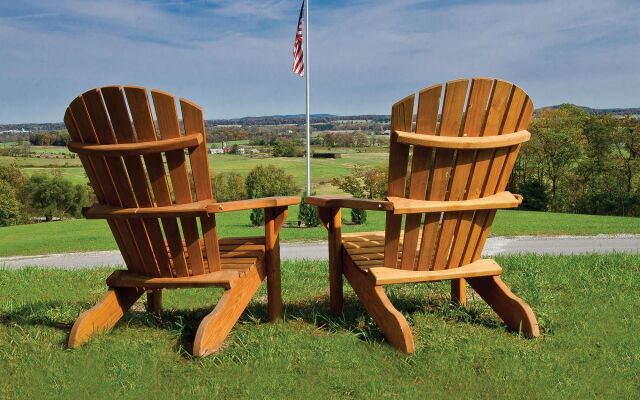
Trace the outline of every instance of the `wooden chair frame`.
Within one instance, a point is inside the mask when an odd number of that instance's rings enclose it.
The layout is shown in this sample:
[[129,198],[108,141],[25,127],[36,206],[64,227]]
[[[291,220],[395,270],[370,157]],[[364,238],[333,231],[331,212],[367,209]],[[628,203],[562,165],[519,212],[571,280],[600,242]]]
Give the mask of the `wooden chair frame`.
[[[412,353],[415,349],[414,339],[405,317],[393,307],[383,289],[383,285],[451,280],[452,300],[461,304],[466,302],[466,281],[483,298],[510,328],[532,338],[540,335],[535,315],[529,306],[510,291],[500,278],[502,270],[494,260],[480,258],[497,209],[517,207],[523,198],[505,190],[520,147],[531,137],[527,129],[533,110],[531,99],[519,88],[508,82],[486,78],[462,79],[430,87],[420,92],[414,133],[413,128],[414,94],[393,105],[392,112],[388,191],[386,200],[357,199],[338,196],[315,196],[306,198],[307,203],[317,206],[319,215],[328,231],[330,306],[332,313],[341,314],[343,305],[343,275],[389,342],[403,352]],[[353,208],[386,212],[385,232],[342,235],[341,208]],[[441,112],[439,103],[444,88],[444,93]]]
[[[68,345],[72,348],[82,345],[97,333],[110,330],[143,294],[147,292],[147,308],[160,314],[162,289],[221,287],[224,292],[216,307],[199,324],[193,347],[193,356],[204,356],[218,350],[263,281],[267,278],[268,310],[270,322],[282,317],[279,234],[288,213],[288,206],[300,203],[299,197],[277,197],[217,203],[213,195],[209,171],[203,113],[200,107],[184,99],[179,100],[182,116],[182,125],[178,117],[175,98],[170,94],[156,90],[151,91],[157,122],[157,129],[146,89],[133,86],[109,86],[88,91],[75,99],[68,108],[64,119],[72,140],[68,148],[78,154],[96,194],[99,203],[82,210],[87,219],[107,219],[128,269],[116,271],[107,279],[108,290],[95,306],[81,314],[71,330]],[[265,213],[264,237],[218,238],[215,217],[217,213],[263,208]]]

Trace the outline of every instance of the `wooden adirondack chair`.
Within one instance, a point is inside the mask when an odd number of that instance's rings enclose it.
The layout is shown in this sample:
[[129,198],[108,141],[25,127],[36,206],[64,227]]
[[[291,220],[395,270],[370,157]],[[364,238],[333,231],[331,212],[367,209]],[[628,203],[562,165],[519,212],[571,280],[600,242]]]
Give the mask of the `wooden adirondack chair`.
[[[334,314],[342,311],[342,274],[346,277],[367,310],[391,344],[408,354],[414,351],[414,342],[407,320],[391,304],[383,289],[383,285],[452,280],[452,300],[465,303],[465,280],[495,311],[509,327],[530,336],[539,336],[537,321],[530,307],[510,291],[500,278],[501,268],[494,260],[480,258],[497,209],[517,207],[523,198],[505,190],[519,150],[531,135],[527,130],[534,108],[531,99],[522,89],[505,81],[483,78],[450,81],[443,85],[435,85],[419,92],[416,124],[413,132],[414,94],[393,105],[392,112],[388,188],[388,198],[383,201],[327,196],[307,197],[307,203],[319,206],[319,214],[329,232],[330,302]],[[387,212],[385,232],[341,234],[341,207]]]
[[[156,128],[146,88],[111,86],[91,90],[77,97],[66,110],[64,120],[72,141],[68,147],[73,152],[78,153],[99,203],[83,210],[85,218],[106,218],[128,269],[114,272],[107,280],[108,291],[94,307],[82,313],[72,328],[68,346],[74,348],[88,341],[95,333],[111,329],[122,316],[143,293],[148,292],[148,307],[159,313],[161,289],[219,286],[225,291],[214,310],[202,320],[196,334],[193,350],[194,356],[204,356],[218,349],[248,304],[263,279],[267,277],[269,319],[274,320],[281,316],[282,305],[280,283],[279,231],[287,215],[287,206],[299,203],[299,197],[279,197],[218,203],[213,196],[208,165],[203,109],[185,99],[180,99],[183,135],[175,99],[172,95],[156,90],[151,91],[157,124]],[[218,239],[215,214],[254,208],[265,208],[265,236]]]

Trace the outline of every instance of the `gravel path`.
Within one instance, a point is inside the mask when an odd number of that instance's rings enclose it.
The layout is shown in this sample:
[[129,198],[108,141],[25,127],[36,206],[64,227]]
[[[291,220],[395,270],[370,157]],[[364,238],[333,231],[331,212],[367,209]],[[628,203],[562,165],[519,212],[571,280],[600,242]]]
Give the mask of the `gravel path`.
[[[483,255],[490,256],[501,254],[528,253],[561,255],[591,253],[606,253],[611,252],[640,253],[640,235],[599,235],[595,236],[556,236],[550,237],[530,236],[508,237],[489,237]],[[123,261],[119,251],[99,251],[95,252],[56,254],[30,256],[0,257],[0,268],[16,269],[27,266],[33,266],[53,268],[88,268],[102,266],[123,265]],[[327,259],[328,255],[326,242],[314,242],[310,243],[286,243],[281,246],[281,256],[283,260],[302,259]]]

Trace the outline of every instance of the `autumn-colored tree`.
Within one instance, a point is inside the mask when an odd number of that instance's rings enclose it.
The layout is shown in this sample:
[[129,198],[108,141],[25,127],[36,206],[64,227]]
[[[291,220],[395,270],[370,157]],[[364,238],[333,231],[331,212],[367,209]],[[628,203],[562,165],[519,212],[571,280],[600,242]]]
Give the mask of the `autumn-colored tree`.
[[[387,170],[383,167],[370,167],[368,168],[356,165],[350,175],[333,178],[330,183],[343,191],[352,195],[357,198],[380,199],[386,195],[387,179]],[[352,223],[359,224],[366,222],[366,211],[358,209],[352,209],[351,214]]]

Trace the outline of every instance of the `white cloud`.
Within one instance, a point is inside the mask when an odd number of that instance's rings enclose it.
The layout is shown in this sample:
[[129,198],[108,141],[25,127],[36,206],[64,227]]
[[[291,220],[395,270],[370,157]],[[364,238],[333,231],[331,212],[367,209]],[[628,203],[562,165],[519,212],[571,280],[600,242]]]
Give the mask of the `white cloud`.
[[[318,1],[312,3],[311,37],[312,111],[343,114],[364,113],[388,113],[390,105],[399,98],[429,84],[463,76],[496,76],[518,83],[531,94],[537,107],[568,101],[595,107],[637,106],[640,83],[640,5],[636,1],[554,0],[523,2],[476,2],[452,6],[414,0],[376,1],[362,0],[326,8]],[[0,122],[59,121],[68,101],[87,88],[104,84],[127,83],[158,87],[191,99],[204,106],[209,118],[295,113],[304,111],[304,81],[290,73],[293,39],[300,3],[296,0],[219,0],[198,12],[193,12],[194,2],[184,5],[192,12],[172,13],[168,5],[179,6],[180,2],[135,2],[127,0],[100,2],[69,0],[37,2],[26,0],[30,7],[24,15],[39,13],[60,13],[46,18],[3,20],[0,29]]]

